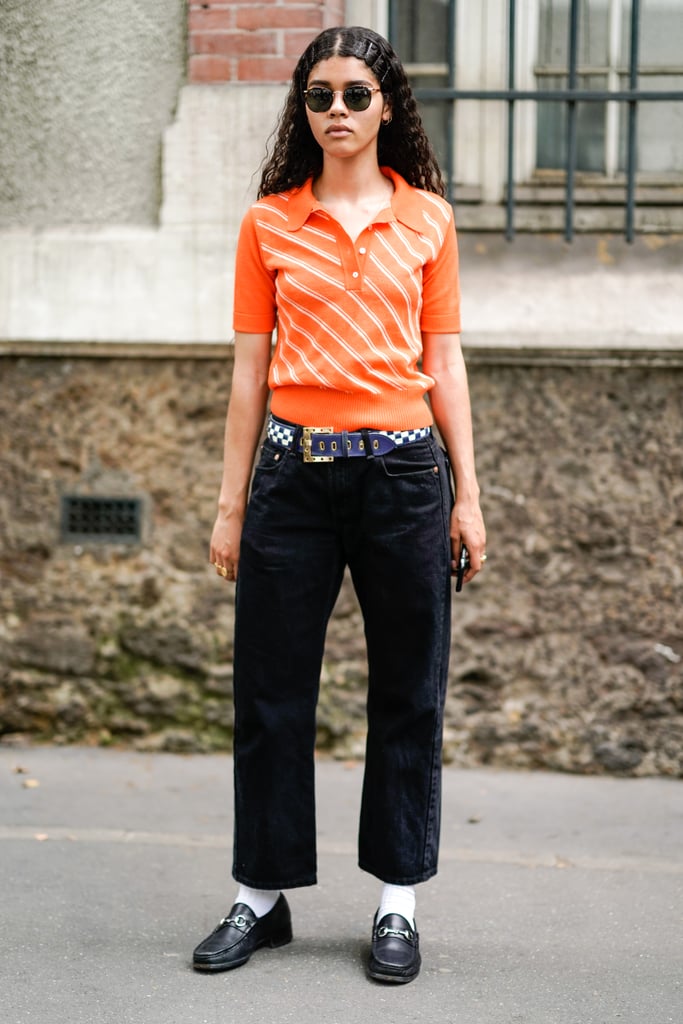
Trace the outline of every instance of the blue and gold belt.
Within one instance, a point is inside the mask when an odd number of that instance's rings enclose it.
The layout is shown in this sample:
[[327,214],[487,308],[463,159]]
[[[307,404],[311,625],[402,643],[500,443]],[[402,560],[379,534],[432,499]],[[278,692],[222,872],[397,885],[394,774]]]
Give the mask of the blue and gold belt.
[[283,422],[270,415],[267,426],[267,438],[277,446],[302,453],[304,462],[329,462],[339,458],[382,456],[398,447],[410,444],[430,436],[432,427],[422,427],[409,430],[393,431],[364,429],[353,431],[334,431],[332,427],[312,426],[300,426]]

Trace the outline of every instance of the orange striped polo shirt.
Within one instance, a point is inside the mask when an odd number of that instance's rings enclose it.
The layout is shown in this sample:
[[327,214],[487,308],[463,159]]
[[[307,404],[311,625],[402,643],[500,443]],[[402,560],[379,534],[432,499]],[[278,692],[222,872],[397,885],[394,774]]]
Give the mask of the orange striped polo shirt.
[[277,340],[269,372],[272,413],[291,422],[350,430],[365,427],[404,429],[429,425],[434,421],[424,396],[435,382],[417,367],[422,351],[421,332],[458,333],[460,328],[457,242],[452,209],[442,197],[409,186],[404,179],[387,167],[382,169],[395,186],[390,206],[380,212],[354,242],[335,219],[315,200],[311,179],[300,188],[262,198],[251,207],[243,220],[236,255],[234,330],[249,333],[271,332],[277,324]]

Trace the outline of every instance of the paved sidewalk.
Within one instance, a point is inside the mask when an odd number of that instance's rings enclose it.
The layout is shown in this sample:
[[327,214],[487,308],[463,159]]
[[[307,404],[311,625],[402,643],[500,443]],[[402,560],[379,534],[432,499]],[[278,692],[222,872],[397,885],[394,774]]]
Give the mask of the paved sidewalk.
[[441,873],[418,891],[418,920],[424,964],[420,977],[408,986],[385,986],[367,981],[363,968],[379,884],[356,868],[355,835],[362,766],[325,762],[318,764],[319,886],[290,893],[296,939],[287,948],[258,951],[244,968],[212,976],[196,974],[188,964],[192,948],[230,907],[231,762],[227,757],[155,755],[74,748],[0,748],[1,1020],[5,1024],[364,1024],[416,1021],[422,1024],[680,1024],[683,1020],[683,784],[663,779],[626,780],[558,775],[446,770]]

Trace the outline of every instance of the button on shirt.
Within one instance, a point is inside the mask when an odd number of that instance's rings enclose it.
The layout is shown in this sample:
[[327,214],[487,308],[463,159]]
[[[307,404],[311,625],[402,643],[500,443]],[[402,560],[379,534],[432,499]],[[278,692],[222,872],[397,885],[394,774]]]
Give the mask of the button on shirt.
[[394,193],[390,203],[354,241],[314,197],[311,179],[298,189],[264,197],[251,207],[242,223],[236,256],[234,330],[249,333],[271,332],[277,324],[277,342],[269,373],[273,413],[289,421],[347,429],[370,425],[381,429],[401,429],[429,425],[433,419],[423,397],[434,381],[418,369],[422,332],[458,333],[460,329],[457,242],[451,206],[438,195],[411,187],[394,171],[384,168],[382,172],[394,182]]

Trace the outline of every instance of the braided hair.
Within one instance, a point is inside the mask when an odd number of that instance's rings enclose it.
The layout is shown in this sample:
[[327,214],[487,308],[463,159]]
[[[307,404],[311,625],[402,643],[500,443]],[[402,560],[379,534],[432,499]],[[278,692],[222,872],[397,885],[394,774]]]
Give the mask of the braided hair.
[[324,30],[309,45],[297,63],[279,123],[271,138],[258,192],[259,198],[303,185],[308,178],[320,176],[323,165],[323,152],[313,135],[308,122],[303,94],[312,70],[319,62],[334,57],[353,57],[363,61],[376,78],[385,99],[391,103],[392,121],[381,126],[378,138],[378,163],[397,172],[412,186],[444,196],[446,190],[439,166],[424,129],[417,105],[402,64],[388,41],[370,29],[359,27],[337,27]]

